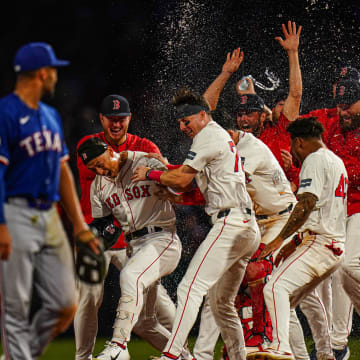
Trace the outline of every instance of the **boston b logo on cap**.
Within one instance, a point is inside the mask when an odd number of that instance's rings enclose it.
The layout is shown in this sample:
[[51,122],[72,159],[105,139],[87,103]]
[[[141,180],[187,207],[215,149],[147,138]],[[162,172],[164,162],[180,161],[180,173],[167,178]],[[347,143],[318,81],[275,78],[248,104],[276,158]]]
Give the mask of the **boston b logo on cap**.
[[129,104],[126,98],[122,96],[118,95],[108,95],[108,96],[104,98],[102,103],[101,105],[101,109],[100,111],[103,116],[130,116],[131,114]]

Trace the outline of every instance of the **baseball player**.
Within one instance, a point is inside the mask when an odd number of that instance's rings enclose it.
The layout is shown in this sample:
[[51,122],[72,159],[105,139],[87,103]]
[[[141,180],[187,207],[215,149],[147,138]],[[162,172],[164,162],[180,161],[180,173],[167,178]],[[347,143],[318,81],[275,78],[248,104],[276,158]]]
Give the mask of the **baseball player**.
[[[159,186],[148,180],[135,184],[130,181],[136,166],[153,164],[153,160],[145,157],[146,153],[127,151],[118,154],[109,146],[97,138],[90,138],[81,144],[77,152],[88,168],[98,174],[91,185],[91,198],[92,216],[96,219],[113,214],[121,225],[126,235],[132,254],[121,271],[120,276],[121,297],[119,302],[112,340],[95,359],[102,360],[110,360],[119,357],[126,349],[132,329],[136,323],[143,305],[143,292],[160,278],[171,273],[176,267],[179,261],[181,253],[181,243],[176,233],[175,226],[175,213],[169,201],[162,200],[155,195]],[[168,338],[170,334],[164,327],[163,331]],[[183,345],[180,352],[184,352]],[[161,163],[157,162],[163,168]]]
[[194,141],[183,165],[177,169],[166,172],[157,171],[144,167],[139,167],[132,178],[136,181],[151,179],[167,186],[172,186],[176,189],[188,189],[194,178],[206,201],[205,210],[212,220],[213,226],[193,257],[181,282],[178,287],[177,294],[178,301],[176,315],[171,336],[160,359],[178,359],[182,347],[195,321],[204,296],[209,291],[211,307],[223,339],[227,346],[231,359],[246,359],[246,352],[241,324],[234,306],[234,301],[248,262],[259,245],[260,234],[255,219],[250,198],[245,187],[245,178],[241,162],[235,145],[225,130],[212,120],[209,104],[203,96],[197,95],[189,90],[181,89],[173,99],[177,114],[180,130]]
[[[342,285],[342,278],[341,271],[336,271],[332,276],[324,281],[316,288],[325,307],[326,314],[328,318],[329,327],[331,330],[331,340],[334,354],[336,359],[343,360],[351,355],[347,344],[349,335],[352,328],[353,306]],[[323,140],[328,147],[341,157],[347,169],[346,157],[342,156],[337,152],[344,146],[345,142],[334,142],[334,139],[340,139],[341,135],[337,134],[334,138],[334,128],[339,129],[339,117],[337,107],[329,109],[316,109],[307,114],[301,116],[303,117],[316,116],[318,120],[322,123],[325,129],[323,136]],[[316,357],[318,345],[317,338],[321,341],[324,337],[323,330],[325,324],[318,324],[317,321],[320,317],[318,312],[314,311],[314,302],[307,298],[300,304],[301,309],[306,316],[308,320],[316,346],[311,354],[311,359]],[[335,99],[336,85],[343,80],[351,80],[358,83],[360,79],[360,74],[358,70],[348,65],[337,68],[332,80],[333,88],[333,95]],[[356,187],[349,186],[348,204],[353,202],[351,193],[356,191]],[[347,230],[347,239],[351,236]],[[328,142],[331,138],[331,144]]]
[[[359,189],[360,169],[360,151],[358,146],[360,134],[360,87],[359,80],[341,80],[336,87],[336,95],[335,99],[339,115],[339,120],[335,122],[329,130],[328,143],[329,148],[343,160],[349,176],[347,203],[347,209],[345,254],[344,261],[338,274],[345,290],[350,298],[358,313],[360,313],[360,276],[358,236],[359,232],[360,216],[360,193]],[[336,359],[346,359],[351,355],[347,344],[347,337],[351,329],[347,330],[348,325],[346,322],[352,314],[351,309],[347,305],[346,298],[336,298],[340,295],[334,292],[333,296],[335,305],[340,305],[333,309],[333,324],[334,328],[332,340]],[[342,310],[341,303],[342,303],[347,316],[340,320],[335,313],[336,309]],[[341,288],[337,287],[338,291],[341,295]]]
[[[104,131],[99,133],[85,136],[79,141],[77,148],[88,139],[94,137],[100,139],[110,146],[116,152],[131,150],[160,154],[158,147],[146,138],[141,138],[127,132],[131,117],[130,107],[127,98],[114,94],[105,97],[102,102],[99,117]],[[98,311],[102,303],[104,284],[92,285],[81,282],[78,285],[80,297],[79,304],[74,321],[74,326],[76,349],[75,360],[85,360],[92,359],[92,354],[95,343],[98,326]],[[160,351],[168,340],[161,332],[152,330],[160,327],[158,320],[167,330],[171,330],[176,308],[160,282],[149,289],[150,293],[146,297],[146,306],[141,314],[138,322],[134,329],[135,333],[145,339]],[[88,169],[79,156],[77,156],[77,164],[79,175],[81,191],[81,206],[87,223],[92,225],[94,220],[91,213],[90,188],[96,174]],[[105,252],[106,270],[111,262],[118,270],[122,269],[127,259],[126,254],[126,244],[122,232],[119,239],[110,249]],[[130,358],[126,348],[117,360],[126,360]],[[150,303],[154,300],[155,304]]]
[[[343,256],[345,233],[347,174],[345,167],[341,159],[325,147],[321,139],[323,127],[315,118],[296,119],[287,129],[291,136],[291,150],[302,165],[300,175],[300,187],[297,195],[298,201],[286,224],[272,242],[268,244],[259,256],[260,260],[281,246],[284,240],[297,230],[298,234],[292,241],[281,248],[275,260],[275,264],[280,264],[269,281],[265,286],[264,291],[265,300],[271,317],[273,328],[273,342],[270,348],[248,355],[248,359],[294,359],[289,344],[289,319],[290,309],[294,307],[324,279],[339,267]],[[325,358],[333,359],[333,356]]]
[[[80,241],[89,241],[93,250],[97,252],[99,243],[90,232],[81,212],[71,171],[66,161],[69,157],[64,140],[60,116],[54,108],[40,101],[43,96],[54,92],[57,79],[57,67],[66,66],[70,62],[58,59],[51,46],[46,43],[28,43],[17,51],[14,62],[17,78],[14,92],[0,99],[0,125],[1,131],[0,154],[0,240],[1,318],[3,354],[1,359],[12,360],[31,360],[39,358],[47,345],[55,336],[67,329],[73,318],[76,307],[74,270],[72,253],[57,211],[56,202],[60,201],[73,225],[74,233]],[[41,308],[29,322],[29,317],[33,288],[37,291],[42,303]]]

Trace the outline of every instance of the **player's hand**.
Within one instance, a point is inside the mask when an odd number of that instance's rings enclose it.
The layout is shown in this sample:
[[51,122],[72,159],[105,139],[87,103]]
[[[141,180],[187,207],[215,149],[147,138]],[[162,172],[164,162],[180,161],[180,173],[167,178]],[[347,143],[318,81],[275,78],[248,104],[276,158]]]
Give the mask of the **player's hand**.
[[282,28],[285,39],[283,39],[280,37],[275,37],[275,38],[280,44],[284,49],[286,51],[297,51],[299,46],[299,41],[300,35],[302,28],[302,26],[296,27],[296,23],[294,22],[288,21],[288,26],[287,30],[285,24],[282,24]]
[[283,149],[280,149],[281,155],[283,162],[285,171],[286,171],[291,167],[292,163],[292,155],[287,151]]
[[164,158],[161,154],[155,153],[149,153],[144,156],[148,158],[153,158],[159,161],[165,165],[165,166],[169,164],[166,158]]
[[231,129],[227,130],[229,134],[233,141],[234,141],[235,145],[237,145],[239,140],[239,133],[238,131],[230,130]]
[[297,191],[297,186],[294,182],[290,182],[291,189],[293,193],[296,193]]
[[0,224],[0,260],[8,260],[11,253],[12,248],[11,237],[7,227],[6,224]]
[[296,245],[292,242],[294,241],[290,241],[290,242],[282,247],[275,259],[274,264],[276,267],[278,266],[280,262],[286,260],[296,249]]
[[244,81],[241,79],[239,80],[236,85],[236,90],[239,95],[253,94],[257,94],[256,93],[253,81],[251,78],[246,77],[245,79],[247,80],[248,84],[248,88],[245,90],[240,90],[239,85]]
[[258,257],[257,261],[261,261],[262,260],[268,255],[280,247],[283,241],[284,240],[280,237],[278,237],[273,240],[273,241],[268,244],[267,244]]
[[101,244],[98,238],[96,238],[92,231],[89,229],[85,229],[75,234],[75,236],[76,242],[80,242],[88,245],[93,252],[98,256],[101,252]]
[[131,179],[134,184],[135,182],[147,180],[146,177],[146,172],[150,169],[149,167],[139,166],[134,172],[132,177],[131,178]]
[[227,53],[227,58],[222,68],[222,72],[227,73],[231,73],[231,74],[237,71],[244,58],[244,53],[239,49],[241,48],[236,48],[238,49],[233,50],[232,55],[231,52]]

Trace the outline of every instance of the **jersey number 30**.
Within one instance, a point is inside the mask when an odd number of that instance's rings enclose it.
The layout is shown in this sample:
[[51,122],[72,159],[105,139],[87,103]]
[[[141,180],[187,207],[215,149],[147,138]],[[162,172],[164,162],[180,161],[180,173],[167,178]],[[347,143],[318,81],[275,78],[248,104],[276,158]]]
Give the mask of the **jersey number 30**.
[[338,185],[335,191],[335,195],[336,197],[340,197],[343,199],[343,203],[346,197],[348,181],[348,179],[342,174]]

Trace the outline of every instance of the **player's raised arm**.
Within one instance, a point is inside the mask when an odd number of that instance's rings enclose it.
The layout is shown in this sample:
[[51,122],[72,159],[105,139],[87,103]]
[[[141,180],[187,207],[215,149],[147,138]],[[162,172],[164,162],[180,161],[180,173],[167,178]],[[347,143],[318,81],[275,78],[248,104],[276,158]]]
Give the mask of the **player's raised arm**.
[[298,54],[299,42],[302,26],[297,27],[295,22],[288,21],[287,28],[284,23],[282,27],[284,38],[278,37],[275,38],[287,53],[289,61],[289,94],[284,104],[283,113],[289,121],[293,121],[298,118],[302,94],[302,78]]
[[244,53],[238,48],[231,53],[227,53],[227,57],[221,72],[215,80],[211,84],[205,92],[203,96],[208,102],[210,106],[210,110],[215,110],[217,106],[218,100],[223,89],[226,83],[233,73],[237,71],[244,58]]

